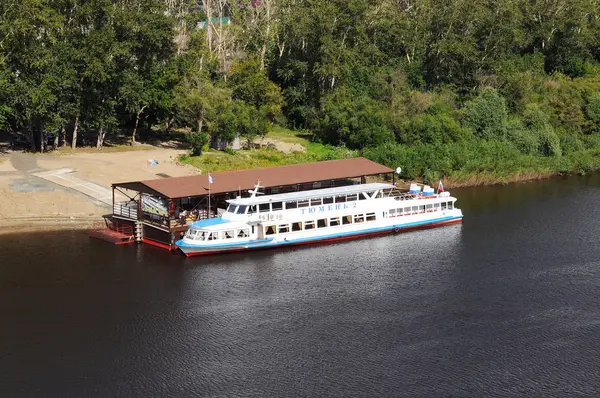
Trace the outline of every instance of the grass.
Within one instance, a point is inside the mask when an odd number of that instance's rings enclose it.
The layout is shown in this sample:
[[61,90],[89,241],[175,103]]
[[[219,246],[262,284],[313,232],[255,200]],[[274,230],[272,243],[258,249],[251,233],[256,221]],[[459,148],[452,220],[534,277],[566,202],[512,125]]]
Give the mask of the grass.
[[298,152],[286,153],[275,150],[263,148],[254,150],[241,150],[237,151],[232,154],[214,150],[206,151],[202,156],[191,156],[185,155],[179,158],[182,163],[189,164],[199,169],[213,172],[229,170],[235,170],[261,168],[303,163],[325,160],[338,159],[359,156],[356,152],[340,148],[330,147],[319,144],[311,143],[308,147],[306,152]]
[[292,130],[276,125],[271,130],[266,136],[266,138],[270,138],[276,140],[286,143],[294,143],[299,144],[306,147],[311,143],[312,138],[312,134],[307,131],[302,131]]

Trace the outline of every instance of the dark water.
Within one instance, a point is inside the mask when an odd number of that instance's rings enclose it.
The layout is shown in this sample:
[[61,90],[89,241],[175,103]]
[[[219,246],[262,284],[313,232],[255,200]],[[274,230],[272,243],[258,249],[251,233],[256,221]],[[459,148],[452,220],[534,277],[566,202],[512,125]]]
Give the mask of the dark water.
[[188,259],[152,247],[116,246],[90,239],[82,232],[0,237],[0,393],[4,396],[298,396],[457,396],[599,396],[600,384],[600,175],[507,186],[454,191],[466,216],[461,225],[324,246]]

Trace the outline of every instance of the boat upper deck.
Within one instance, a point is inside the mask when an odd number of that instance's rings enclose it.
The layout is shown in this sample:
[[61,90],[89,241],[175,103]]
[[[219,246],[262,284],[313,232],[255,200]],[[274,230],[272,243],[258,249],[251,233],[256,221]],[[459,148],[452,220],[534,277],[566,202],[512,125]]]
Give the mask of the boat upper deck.
[[291,201],[315,198],[333,196],[355,194],[363,192],[371,192],[384,189],[396,189],[395,185],[380,183],[370,183],[366,184],[362,184],[338,187],[286,193],[263,196],[259,196],[247,198],[239,198],[227,200],[228,203],[238,205],[251,205],[271,202],[286,201]]

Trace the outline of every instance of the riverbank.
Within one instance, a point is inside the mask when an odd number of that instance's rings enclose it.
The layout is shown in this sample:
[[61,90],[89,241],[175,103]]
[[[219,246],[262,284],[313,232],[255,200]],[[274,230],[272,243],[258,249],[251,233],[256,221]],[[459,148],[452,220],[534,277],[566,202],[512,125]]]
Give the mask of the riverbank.
[[[275,149],[261,149],[231,153],[212,151],[198,157],[188,157],[185,150],[147,146],[111,152],[100,152],[86,149],[45,154],[5,153],[0,158],[0,234],[49,230],[89,229],[105,215],[111,213],[110,206],[74,190],[54,184],[36,176],[39,172],[64,169],[71,170],[69,174],[107,189],[115,182],[193,175],[205,170],[213,171],[275,166],[283,164],[300,163],[361,155],[355,151],[302,142],[307,150],[285,152]],[[435,187],[441,179],[446,190],[475,186],[520,183],[548,178],[565,174],[580,174],[596,170],[599,162],[596,152],[588,151],[587,156],[566,155],[560,158],[522,157],[513,162],[499,155],[496,163],[497,169],[483,171],[478,164],[471,171],[457,170],[440,179],[433,171],[426,178],[398,179],[401,186],[424,181]],[[415,171],[414,164],[401,157],[389,157],[380,159],[376,156],[370,156],[374,160],[394,168],[400,165],[411,173]],[[158,166],[148,166],[148,159],[157,160]]]

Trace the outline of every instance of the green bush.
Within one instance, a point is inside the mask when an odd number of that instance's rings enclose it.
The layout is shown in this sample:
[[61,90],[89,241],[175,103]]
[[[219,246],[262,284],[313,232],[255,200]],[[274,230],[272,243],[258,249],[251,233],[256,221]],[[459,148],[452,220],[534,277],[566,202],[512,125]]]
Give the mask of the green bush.
[[322,102],[322,116],[316,123],[315,135],[324,143],[335,145],[345,145],[352,149],[359,149],[365,147],[377,145],[394,140],[394,136],[389,124],[389,119],[383,104],[364,95],[356,96],[351,90],[342,87],[325,96]]
[[550,125],[548,125],[539,130],[539,152],[544,155],[549,156],[561,156],[562,152],[560,144],[560,138],[554,131]]
[[531,131],[524,128],[509,128],[507,137],[510,142],[515,145],[520,152],[524,154],[528,154],[532,155],[537,153],[539,149],[539,138],[537,134],[532,134]]
[[196,132],[189,132],[185,134],[186,138],[191,147],[191,156],[197,156],[201,155],[204,148],[208,143],[209,139],[209,135],[205,133],[201,132],[202,133]]
[[425,143],[446,143],[464,140],[470,134],[467,130],[462,128],[459,123],[450,114],[439,112],[431,112],[413,117],[409,122],[405,132],[400,137],[401,142],[408,144]]
[[466,104],[466,114],[465,125],[473,130],[477,136],[488,140],[497,139],[504,139],[506,134],[507,105],[505,100],[494,88],[485,87],[475,99]]
[[576,135],[572,134],[562,133],[564,134],[559,134],[560,144],[563,154],[567,154],[579,152],[584,150],[585,148],[583,141]]
[[592,123],[596,132],[600,132],[600,93],[595,93],[589,97],[587,106],[586,107],[586,113],[588,117]]

